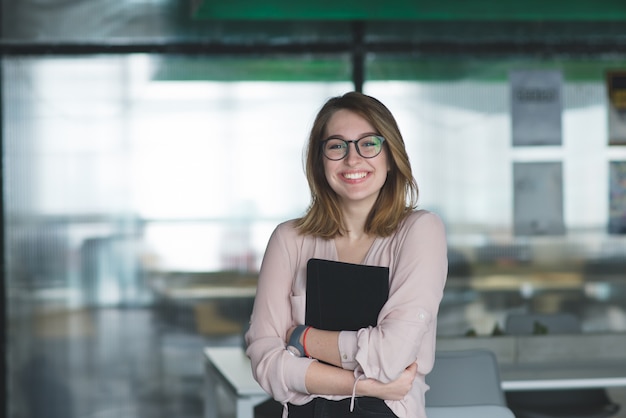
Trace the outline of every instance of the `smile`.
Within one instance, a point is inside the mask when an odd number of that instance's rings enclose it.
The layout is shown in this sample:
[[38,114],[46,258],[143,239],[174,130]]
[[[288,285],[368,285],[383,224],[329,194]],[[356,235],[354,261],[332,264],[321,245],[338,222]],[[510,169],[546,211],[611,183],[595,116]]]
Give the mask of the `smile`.
[[361,179],[367,176],[367,172],[359,172],[357,173],[344,173],[343,176],[344,177],[348,179],[353,180]]

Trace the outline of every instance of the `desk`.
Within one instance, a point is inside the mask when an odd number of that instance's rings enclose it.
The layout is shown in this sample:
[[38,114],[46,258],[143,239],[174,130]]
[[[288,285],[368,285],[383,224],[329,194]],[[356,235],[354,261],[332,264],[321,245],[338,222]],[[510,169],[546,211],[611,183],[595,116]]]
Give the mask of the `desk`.
[[502,386],[505,391],[542,390],[559,389],[600,388],[626,386],[626,358],[618,360],[586,362],[580,361],[567,363],[501,364],[500,371]]
[[[565,389],[626,386],[626,359],[585,362],[580,361],[569,363],[500,364],[500,370],[502,388],[506,391]],[[253,378],[250,363],[241,347],[214,347],[205,349],[207,387],[205,391],[205,418],[217,418],[217,396],[216,391],[219,384],[223,387],[235,405],[237,418],[253,418],[253,407],[269,398]]]
[[258,281],[258,275],[256,274],[226,271],[212,273],[174,272],[162,274],[155,273],[151,276],[149,284],[156,295],[165,300],[201,301],[208,300],[218,300],[224,298],[254,298]]
[[508,407],[495,405],[474,405],[470,406],[435,407],[426,407],[426,414],[428,418],[456,418],[460,417],[467,418],[515,418],[514,414]]
[[204,418],[218,418],[218,406],[219,388],[221,387],[234,404],[237,418],[254,418],[254,406],[269,398],[267,394],[252,377],[250,362],[243,349],[239,347],[213,347],[203,349],[206,360],[205,369],[206,386],[204,392]]

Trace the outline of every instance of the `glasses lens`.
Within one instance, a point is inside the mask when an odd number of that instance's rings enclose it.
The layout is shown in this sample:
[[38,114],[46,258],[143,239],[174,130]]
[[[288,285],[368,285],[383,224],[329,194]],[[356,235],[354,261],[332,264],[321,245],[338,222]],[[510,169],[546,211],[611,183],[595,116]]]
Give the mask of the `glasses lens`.
[[325,141],[323,151],[326,157],[332,160],[338,160],[344,158],[347,153],[348,144],[344,141],[340,139],[330,139]]
[[383,142],[383,138],[378,136],[368,136],[358,140],[357,143],[359,154],[365,158],[372,158],[378,155],[381,151]]

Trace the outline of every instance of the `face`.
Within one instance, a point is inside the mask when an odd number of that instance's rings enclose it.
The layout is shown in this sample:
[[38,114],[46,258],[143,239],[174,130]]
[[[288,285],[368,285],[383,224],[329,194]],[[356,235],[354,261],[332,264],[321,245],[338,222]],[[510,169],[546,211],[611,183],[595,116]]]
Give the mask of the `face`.
[[[389,168],[387,153],[384,144],[381,153],[372,158],[363,158],[357,153],[355,143],[350,143],[348,155],[341,160],[335,161],[323,157],[326,178],[330,186],[337,194],[344,205],[351,204],[362,204],[372,206],[385,182]],[[373,127],[363,118],[357,114],[348,110],[342,109],[334,113],[327,125],[326,138],[333,136],[346,140],[356,140],[367,134],[377,134]]]

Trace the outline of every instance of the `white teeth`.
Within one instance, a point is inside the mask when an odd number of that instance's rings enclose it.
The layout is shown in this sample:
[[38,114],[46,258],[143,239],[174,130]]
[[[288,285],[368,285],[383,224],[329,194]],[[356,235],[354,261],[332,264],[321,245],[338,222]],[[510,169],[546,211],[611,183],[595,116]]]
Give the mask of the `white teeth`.
[[368,174],[364,172],[359,172],[361,173],[345,173],[344,176],[345,178],[350,179],[358,179],[363,178]]

